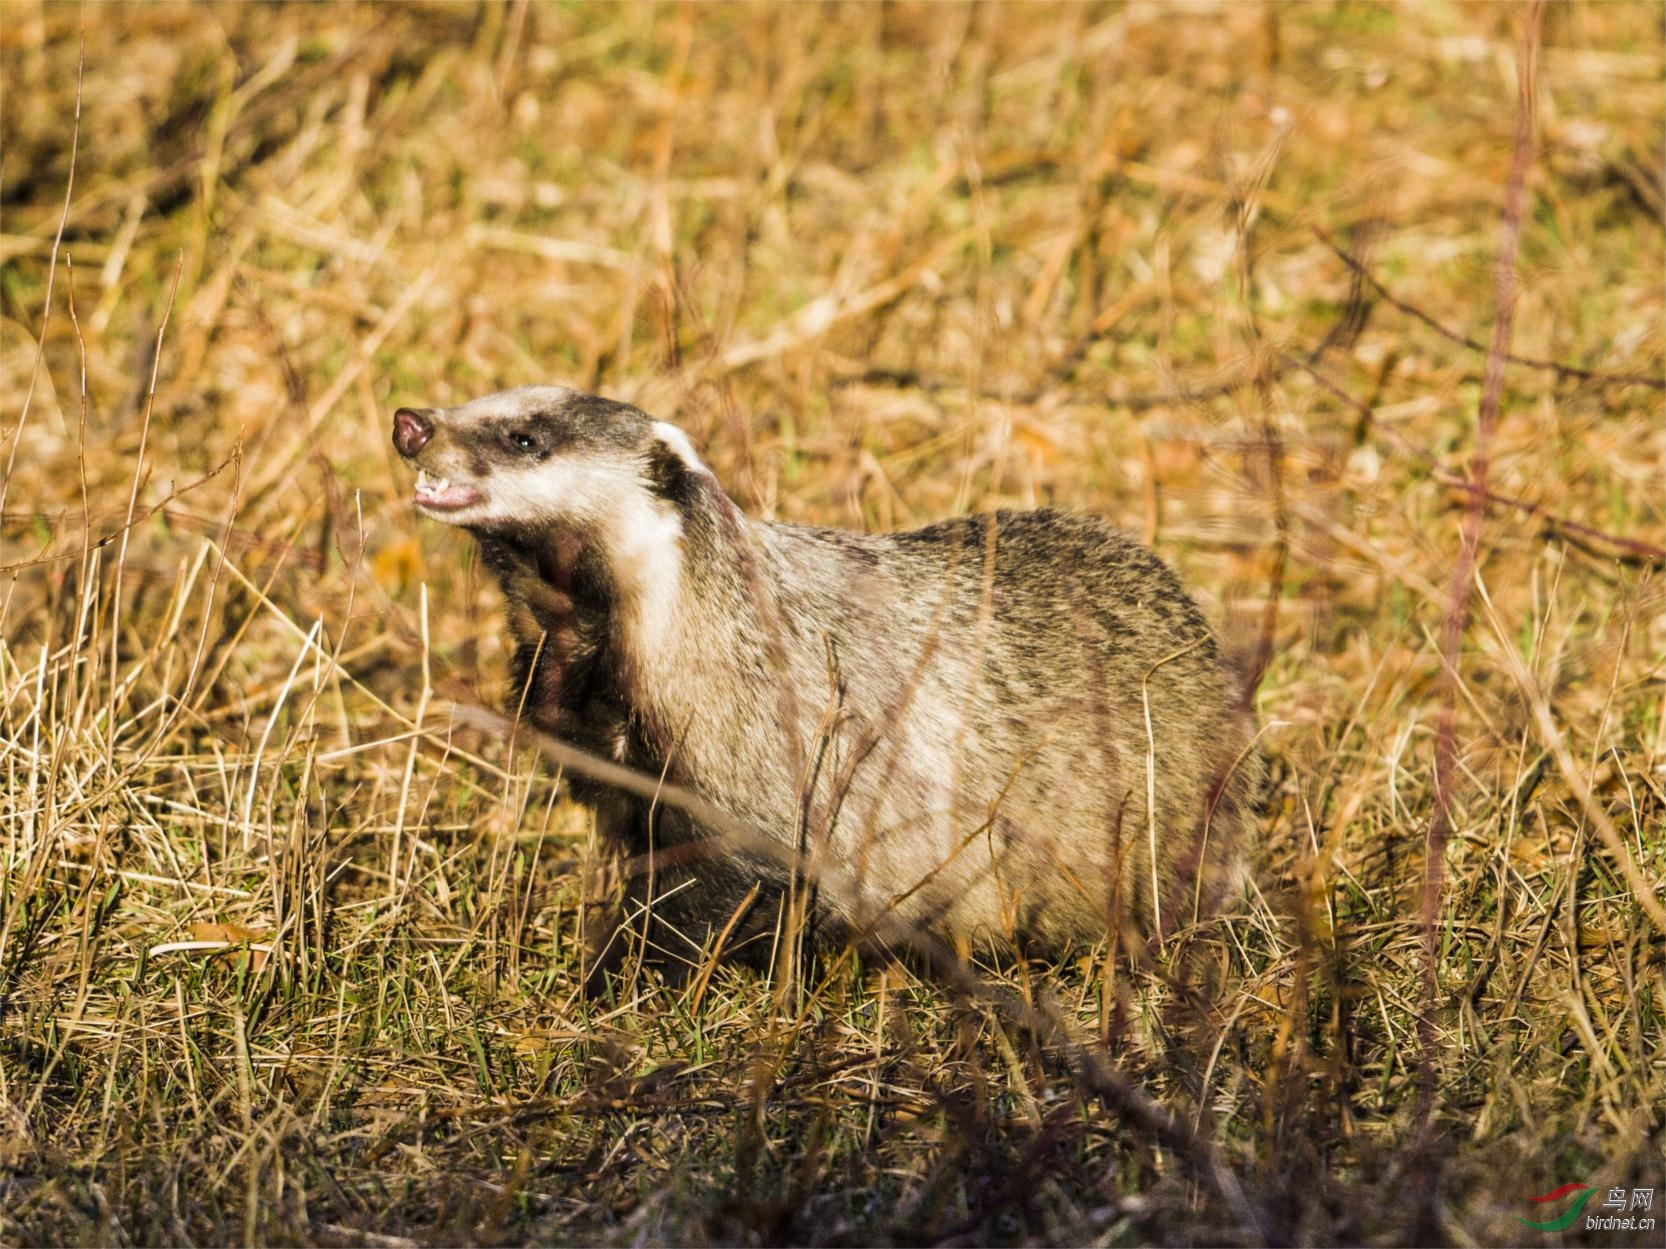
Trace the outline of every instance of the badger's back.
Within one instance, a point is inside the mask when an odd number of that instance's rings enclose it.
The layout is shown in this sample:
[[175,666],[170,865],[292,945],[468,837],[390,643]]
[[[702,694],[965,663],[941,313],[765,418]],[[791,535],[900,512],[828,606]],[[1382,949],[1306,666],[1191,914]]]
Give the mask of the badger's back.
[[1041,511],[966,518],[886,537],[775,525],[754,526],[779,618],[777,664],[795,692],[796,719],[819,730],[807,746],[820,762],[808,830],[857,886],[832,902],[860,925],[883,907],[960,931],[1015,934],[1055,945],[1103,936],[1112,921],[1169,929],[1211,909],[1238,862],[1259,767],[1206,620],[1164,563],[1146,549],[1091,516]]

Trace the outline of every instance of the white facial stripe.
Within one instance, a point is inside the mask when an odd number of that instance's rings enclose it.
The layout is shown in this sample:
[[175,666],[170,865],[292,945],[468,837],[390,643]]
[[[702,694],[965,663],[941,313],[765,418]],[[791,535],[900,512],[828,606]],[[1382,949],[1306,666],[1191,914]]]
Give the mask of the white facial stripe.
[[655,421],[653,425],[653,431],[683,462],[692,471],[712,475],[709,468],[701,461],[690,439],[680,428],[663,421]]
[[625,643],[640,665],[652,657],[677,654],[676,608],[682,576],[682,525],[673,508],[640,489],[625,493],[614,513],[608,543],[615,583],[620,591]]
[[476,480],[453,474],[453,482],[467,482],[484,496],[479,503],[435,516],[451,523],[469,525],[498,522],[522,524],[567,523],[583,526],[595,525],[617,511],[621,499],[642,489],[640,481],[615,460],[588,456],[562,455],[535,464],[498,466],[489,476]]
[[495,421],[525,419],[545,412],[559,410],[578,393],[566,387],[538,386],[518,388],[488,395],[444,411],[443,420],[459,427]]

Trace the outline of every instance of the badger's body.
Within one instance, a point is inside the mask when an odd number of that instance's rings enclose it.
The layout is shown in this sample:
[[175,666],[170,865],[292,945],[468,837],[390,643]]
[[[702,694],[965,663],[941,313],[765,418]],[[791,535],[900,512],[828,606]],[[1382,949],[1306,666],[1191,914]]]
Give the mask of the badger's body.
[[519,683],[511,702],[538,728],[693,790],[783,847],[781,856],[753,856],[729,847],[662,854],[711,834],[677,811],[591,785],[577,787],[614,843],[632,855],[661,854],[669,866],[633,877],[661,924],[654,942],[690,959],[727,927],[729,950],[772,933],[795,856],[817,884],[813,920],[824,934],[873,932],[888,916],[974,939],[1010,937],[1051,950],[1104,938],[1115,924],[1149,935],[1207,915],[1235,877],[1261,768],[1205,619],[1159,558],[1094,518],[1055,512],[998,512],[884,537],[755,521],[731,502],[680,432],[628,406],[554,387],[497,394],[453,410],[400,410],[394,441],[420,468],[418,505],[473,531],[508,600]]

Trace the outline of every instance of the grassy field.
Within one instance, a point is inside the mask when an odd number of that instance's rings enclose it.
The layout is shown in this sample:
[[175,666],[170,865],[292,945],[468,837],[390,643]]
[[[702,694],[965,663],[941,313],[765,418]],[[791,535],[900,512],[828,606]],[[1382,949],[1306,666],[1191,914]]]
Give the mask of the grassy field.
[[[1661,7],[1553,4],[1536,43],[1527,6],[1430,4],[47,6],[8,0],[0,26],[0,1243],[1428,1243],[1659,1244],[1660,1232],[1526,1229],[1566,1208],[1527,1201],[1564,1183],[1653,1188],[1657,1229],[1666,1218],[1666,440]],[[749,513],[883,530],[1006,504],[1101,512],[1169,557],[1253,669],[1272,775],[1250,894],[1232,925],[1182,937],[1164,958],[977,967],[955,978],[843,958],[793,983],[726,968],[677,986],[644,969],[607,1001],[581,997],[579,935],[592,833],[545,760],[454,719],[453,706],[499,706],[508,680],[496,596],[460,534],[417,518],[388,439],[392,410],[550,380],[607,392],[681,424]]]

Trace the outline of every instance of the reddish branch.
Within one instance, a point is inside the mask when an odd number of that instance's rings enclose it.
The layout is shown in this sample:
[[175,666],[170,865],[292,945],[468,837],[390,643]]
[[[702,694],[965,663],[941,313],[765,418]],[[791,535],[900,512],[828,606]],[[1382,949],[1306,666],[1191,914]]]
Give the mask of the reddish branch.
[[1518,292],[1517,265],[1526,178],[1534,155],[1534,105],[1536,62],[1544,0],[1536,0],[1528,18],[1518,73],[1517,115],[1513,151],[1503,209],[1496,272],[1495,317],[1477,420],[1475,448],[1468,477],[1474,488],[1469,492],[1459,556],[1454,570],[1442,637],[1443,698],[1435,751],[1434,808],[1427,834],[1422,909],[1423,956],[1423,996],[1418,1019],[1419,1050],[1419,1118],[1425,1135],[1432,1126],[1435,1099],[1436,1005],[1439,999],[1439,924],[1444,884],[1444,856],[1451,823],[1451,793],[1457,757],[1456,718],[1462,641],[1466,628],[1485,511],[1491,439],[1498,420]]

